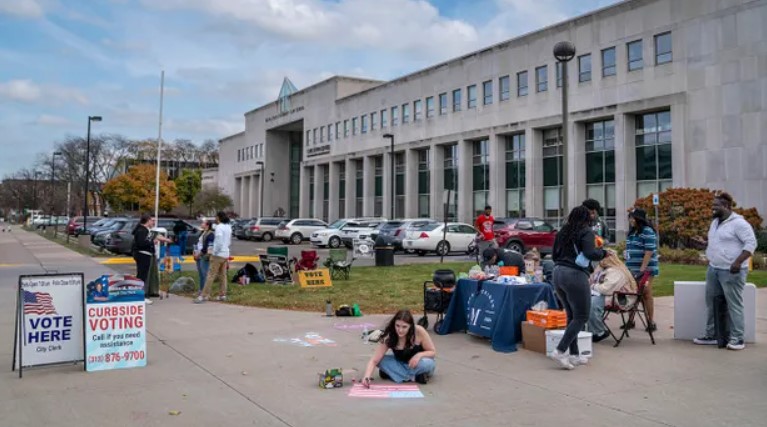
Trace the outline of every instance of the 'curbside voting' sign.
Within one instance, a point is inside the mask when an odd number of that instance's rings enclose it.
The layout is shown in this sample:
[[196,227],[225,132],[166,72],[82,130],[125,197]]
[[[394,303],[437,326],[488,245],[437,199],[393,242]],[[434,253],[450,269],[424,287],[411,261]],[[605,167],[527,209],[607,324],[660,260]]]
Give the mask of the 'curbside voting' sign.
[[146,366],[147,357],[146,350],[146,317],[144,293],[144,283],[138,278],[127,275],[105,275],[87,285],[86,298],[85,346],[86,346],[85,360],[87,372],[94,371],[140,367]]
[[83,337],[83,276],[79,273],[65,274],[27,275],[19,277],[13,369],[18,369],[21,377],[22,368],[36,366],[76,362],[84,360]]

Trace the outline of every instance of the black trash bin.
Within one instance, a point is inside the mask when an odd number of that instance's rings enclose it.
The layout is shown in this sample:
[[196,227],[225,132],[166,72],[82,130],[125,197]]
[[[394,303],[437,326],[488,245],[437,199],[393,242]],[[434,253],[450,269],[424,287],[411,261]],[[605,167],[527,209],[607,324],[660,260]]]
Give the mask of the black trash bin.
[[375,266],[394,266],[394,246],[392,245],[390,240],[383,236],[377,236],[374,247],[375,253]]

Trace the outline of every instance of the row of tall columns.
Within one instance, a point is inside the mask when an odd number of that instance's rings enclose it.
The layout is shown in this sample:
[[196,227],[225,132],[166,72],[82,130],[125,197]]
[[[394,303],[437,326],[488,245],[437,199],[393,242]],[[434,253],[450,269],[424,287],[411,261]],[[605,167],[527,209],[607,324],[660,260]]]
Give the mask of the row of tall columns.
[[[234,210],[243,218],[250,218],[259,216],[261,199],[260,192],[261,191],[260,182],[260,171],[254,174],[240,176],[235,178],[235,191],[238,197],[235,201]],[[266,210],[263,214],[267,215]]]

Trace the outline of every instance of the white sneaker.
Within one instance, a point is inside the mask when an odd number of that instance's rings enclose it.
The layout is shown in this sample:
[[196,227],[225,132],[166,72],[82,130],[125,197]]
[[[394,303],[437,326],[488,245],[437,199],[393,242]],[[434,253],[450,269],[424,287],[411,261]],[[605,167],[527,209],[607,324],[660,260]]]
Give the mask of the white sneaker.
[[575,369],[574,368],[573,364],[570,362],[568,354],[559,352],[560,351],[556,349],[548,356],[559,364],[561,368],[569,370]]
[[570,355],[569,358],[569,362],[574,366],[587,365],[589,362],[589,358],[579,355],[578,356],[574,355]]
[[206,303],[204,302],[206,301],[205,297],[201,296],[197,296],[193,301],[193,303],[198,304]]
[[153,303],[153,301],[152,300],[147,298],[146,300],[145,298],[145,304],[148,305],[152,305]]

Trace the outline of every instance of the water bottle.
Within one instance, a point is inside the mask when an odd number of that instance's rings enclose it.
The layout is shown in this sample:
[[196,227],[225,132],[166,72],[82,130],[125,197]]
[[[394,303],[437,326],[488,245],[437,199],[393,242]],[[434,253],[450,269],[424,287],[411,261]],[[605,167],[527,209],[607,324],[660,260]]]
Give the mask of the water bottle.
[[369,343],[368,342],[369,331],[367,326],[365,323],[362,335],[362,338],[365,343]]
[[333,315],[333,307],[331,301],[332,300],[326,300],[326,316],[328,317],[332,317]]

